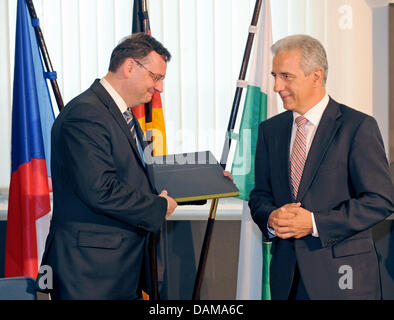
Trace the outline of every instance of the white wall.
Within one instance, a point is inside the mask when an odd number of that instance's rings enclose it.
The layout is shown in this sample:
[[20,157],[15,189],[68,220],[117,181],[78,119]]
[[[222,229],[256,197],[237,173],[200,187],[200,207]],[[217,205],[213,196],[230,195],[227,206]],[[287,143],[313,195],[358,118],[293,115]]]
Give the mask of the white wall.
[[373,64],[373,114],[378,122],[382,135],[387,155],[389,154],[389,10],[388,6],[389,2],[394,3],[394,1],[380,0],[366,0],[371,9],[372,13]]
[[[163,98],[168,138],[168,149],[169,153],[211,149],[219,159],[247,35],[255,0],[149,0],[152,34],[166,45],[173,54],[173,58],[168,67]],[[373,40],[373,12],[367,0],[271,0],[274,40],[295,33],[307,33],[319,39],[326,46],[329,62],[328,92],[334,99],[369,114],[375,113],[373,79],[380,83],[385,80],[385,76],[381,77],[380,70],[373,78],[374,64],[373,55],[381,40]],[[94,78],[103,76],[106,71],[111,50],[121,38],[131,32],[132,0],[34,0],[35,5],[54,68],[58,73],[58,82],[65,102],[87,88]],[[0,188],[8,188],[10,171],[10,123],[16,7],[16,0],[0,0],[0,7],[0,162]]]

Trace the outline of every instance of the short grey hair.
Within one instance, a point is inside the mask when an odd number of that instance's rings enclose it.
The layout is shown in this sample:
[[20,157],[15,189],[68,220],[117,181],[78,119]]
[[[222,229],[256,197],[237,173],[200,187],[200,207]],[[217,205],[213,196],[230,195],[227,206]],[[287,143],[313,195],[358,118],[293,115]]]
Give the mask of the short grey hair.
[[306,75],[308,75],[317,68],[322,68],[324,72],[323,82],[323,86],[325,86],[327,80],[328,72],[328,66],[327,55],[325,50],[322,44],[316,39],[312,37],[307,35],[300,34],[298,35],[292,35],[284,38],[276,42],[271,48],[272,53],[275,55],[281,52],[299,49],[302,53],[301,63],[301,67]]

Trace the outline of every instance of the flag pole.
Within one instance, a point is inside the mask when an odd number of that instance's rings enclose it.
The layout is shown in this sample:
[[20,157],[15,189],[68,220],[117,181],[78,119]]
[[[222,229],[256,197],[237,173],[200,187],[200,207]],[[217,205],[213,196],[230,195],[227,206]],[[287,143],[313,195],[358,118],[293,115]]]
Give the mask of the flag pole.
[[145,33],[148,34],[149,34],[149,21],[147,12],[148,12],[147,8],[147,4],[146,0],[141,0],[141,6],[142,10],[141,14],[143,19],[143,28]]
[[42,31],[39,25],[37,15],[32,0],[26,0],[26,2],[33,25],[40,49],[44,62],[47,73],[50,75],[49,77],[53,91],[58,107],[59,111],[63,110],[64,105],[62,97],[60,91],[52,65],[47,48],[45,42]]
[[[208,221],[205,234],[196,277],[192,298],[192,300],[200,300],[200,291],[204,273],[212,234],[213,230],[218,203],[219,199],[217,198],[212,200]],[[234,129],[239,108],[240,101],[242,96],[242,91],[243,87],[237,85],[229,121],[226,134],[220,162],[221,166],[225,169],[227,162],[231,144],[231,135]],[[248,37],[245,49],[242,63],[239,77],[239,81],[243,81],[245,80],[251,51],[255,34],[255,32],[261,8],[262,0],[256,0]]]
[[[156,300],[156,301],[160,299],[159,295],[158,282],[157,246],[158,238],[156,233],[151,232],[149,236],[148,246],[150,279],[151,279],[151,291],[149,297],[150,300]],[[148,13],[147,4],[146,0],[136,0],[140,3],[139,7],[141,10],[138,14],[142,23],[142,29],[145,34],[150,34],[149,25],[149,20]]]

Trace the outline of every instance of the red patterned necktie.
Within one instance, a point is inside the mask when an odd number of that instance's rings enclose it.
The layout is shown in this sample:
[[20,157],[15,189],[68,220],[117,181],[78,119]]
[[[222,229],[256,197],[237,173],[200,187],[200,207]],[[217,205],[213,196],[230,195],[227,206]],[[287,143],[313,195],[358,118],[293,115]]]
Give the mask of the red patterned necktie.
[[296,199],[297,197],[299,187],[306,159],[306,136],[305,125],[308,120],[302,116],[298,116],[295,120],[297,127],[296,136],[293,145],[290,161],[290,178],[293,198]]

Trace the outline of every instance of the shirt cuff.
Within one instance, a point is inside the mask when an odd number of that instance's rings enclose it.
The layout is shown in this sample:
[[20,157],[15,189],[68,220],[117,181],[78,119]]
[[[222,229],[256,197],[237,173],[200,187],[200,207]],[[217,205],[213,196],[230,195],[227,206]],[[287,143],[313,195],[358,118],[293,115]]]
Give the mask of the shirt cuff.
[[276,235],[274,229],[268,226],[268,225],[267,223],[268,235],[270,239],[276,237]]
[[312,212],[311,211],[312,221],[313,228],[312,235],[314,237],[319,237],[318,232],[315,221],[314,217],[314,213]]

